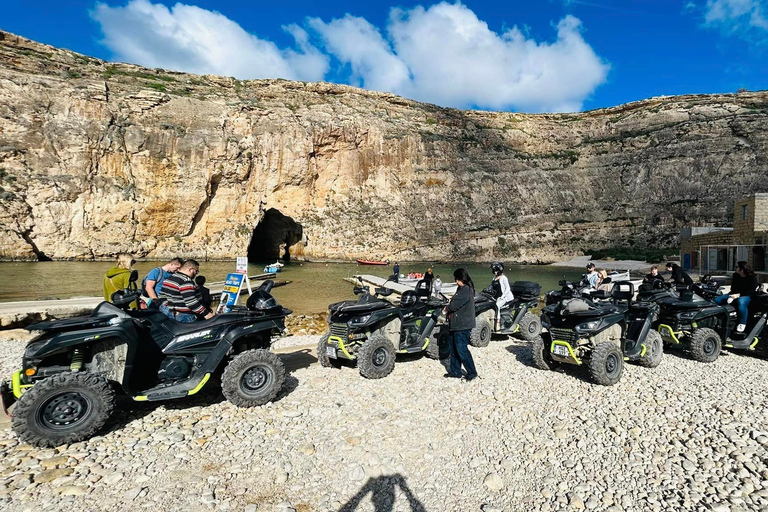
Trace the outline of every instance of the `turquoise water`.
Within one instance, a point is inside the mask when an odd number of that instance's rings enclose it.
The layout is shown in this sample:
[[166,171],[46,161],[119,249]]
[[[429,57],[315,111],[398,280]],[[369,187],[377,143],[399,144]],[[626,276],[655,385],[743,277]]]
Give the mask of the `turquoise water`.
[[[52,262],[0,262],[0,302],[53,298],[67,298],[79,296],[100,296],[102,292],[102,279],[107,270],[113,266],[113,262],[85,262],[56,261]],[[290,262],[278,276],[276,280],[289,280],[291,284],[273,289],[273,295],[286,307],[298,314],[318,313],[326,311],[328,304],[353,297],[351,285],[343,280],[355,274],[368,274],[387,277],[392,273],[391,267],[375,266],[361,266],[354,263],[312,263]],[[542,266],[511,265],[504,270],[510,281],[526,280],[539,282],[544,290],[557,288],[557,282],[565,276],[570,280],[576,279],[583,273],[584,269]],[[445,282],[453,282],[452,273],[456,268],[463,267],[467,269],[477,288],[486,288],[490,283],[492,275],[488,264],[456,264],[433,264],[433,272]],[[235,262],[201,262],[201,274],[206,276],[209,282],[223,281],[227,274],[235,270]],[[429,263],[400,263],[400,273],[425,272]],[[153,268],[158,267],[158,262],[138,262],[134,267],[139,271],[140,280]],[[262,273],[264,265],[250,265],[248,270],[251,275]]]

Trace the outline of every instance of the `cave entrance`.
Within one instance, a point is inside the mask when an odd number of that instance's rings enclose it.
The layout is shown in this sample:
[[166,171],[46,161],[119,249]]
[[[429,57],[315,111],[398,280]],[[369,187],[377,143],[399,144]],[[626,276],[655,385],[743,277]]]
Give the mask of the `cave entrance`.
[[286,216],[276,209],[270,208],[265,213],[262,219],[255,228],[248,249],[248,260],[254,262],[270,262],[280,258],[286,261],[290,261],[290,247],[301,241],[303,234],[303,227],[290,217]]

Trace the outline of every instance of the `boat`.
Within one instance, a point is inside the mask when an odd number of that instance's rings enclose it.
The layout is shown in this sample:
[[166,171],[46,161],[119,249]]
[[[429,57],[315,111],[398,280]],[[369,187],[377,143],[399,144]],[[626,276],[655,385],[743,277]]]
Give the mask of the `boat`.
[[375,265],[384,266],[389,265],[389,260],[381,261],[367,260],[361,259],[357,259],[356,262],[360,265]]
[[269,264],[264,267],[264,272],[267,273],[277,273],[283,270],[284,264],[278,261],[278,262],[273,263]]

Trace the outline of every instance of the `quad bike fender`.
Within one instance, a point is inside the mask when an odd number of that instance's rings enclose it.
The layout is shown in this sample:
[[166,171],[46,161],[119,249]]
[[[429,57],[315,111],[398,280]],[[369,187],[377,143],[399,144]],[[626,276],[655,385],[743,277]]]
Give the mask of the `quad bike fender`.
[[389,339],[396,351],[400,349],[400,343],[402,322],[399,316],[393,318],[389,321],[378,325],[376,329],[371,332],[371,336],[374,334],[379,334],[384,336]]
[[267,331],[271,334],[274,331],[283,332],[285,329],[284,320],[275,318],[254,322],[253,323],[232,328],[222,339],[230,345],[234,345],[241,338],[250,336],[256,333]]

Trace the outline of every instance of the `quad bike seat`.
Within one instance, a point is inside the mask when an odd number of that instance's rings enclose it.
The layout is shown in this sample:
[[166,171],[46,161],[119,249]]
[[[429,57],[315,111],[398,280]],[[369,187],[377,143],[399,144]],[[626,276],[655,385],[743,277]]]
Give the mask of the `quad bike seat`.
[[186,323],[178,322],[167,317],[165,321],[162,324],[163,328],[170,332],[174,336],[185,334],[228,323],[238,320],[241,316],[241,315],[229,313],[225,313],[216,315],[210,319]]

